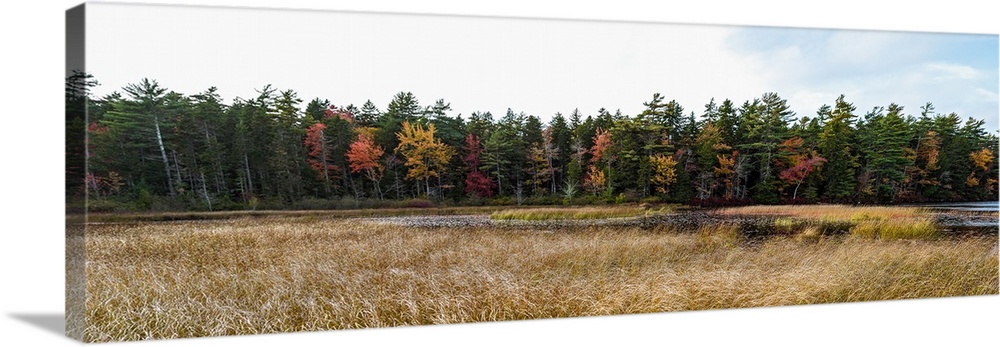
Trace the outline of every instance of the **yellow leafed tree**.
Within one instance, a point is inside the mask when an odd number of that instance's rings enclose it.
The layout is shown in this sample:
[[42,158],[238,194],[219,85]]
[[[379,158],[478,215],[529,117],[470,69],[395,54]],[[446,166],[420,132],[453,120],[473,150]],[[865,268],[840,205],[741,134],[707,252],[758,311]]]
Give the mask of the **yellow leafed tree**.
[[677,161],[673,159],[673,157],[660,154],[650,155],[649,157],[652,173],[651,182],[661,194],[665,194],[669,191],[669,187],[676,179],[676,169]]
[[430,177],[439,177],[454,153],[454,149],[434,137],[435,128],[433,124],[429,124],[426,130],[422,125],[403,122],[401,131],[396,133],[399,143],[395,151],[404,157],[408,172],[406,178],[417,180],[419,189],[419,182],[423,181],[425,190],[428,196],[431,194],[429,182]]
[[[980,150],[970,153],[970,157],[977,168],[981,170],[983,175],[989,172],[989,166],[993,160],[993,152],[988,148],[984,148]],[[975,168],[966,179],[966,185],[970,187],[978,186],[980,182],[980,178],[978,177]],[[990,182],[989,190],[993,190],[993,182]]]

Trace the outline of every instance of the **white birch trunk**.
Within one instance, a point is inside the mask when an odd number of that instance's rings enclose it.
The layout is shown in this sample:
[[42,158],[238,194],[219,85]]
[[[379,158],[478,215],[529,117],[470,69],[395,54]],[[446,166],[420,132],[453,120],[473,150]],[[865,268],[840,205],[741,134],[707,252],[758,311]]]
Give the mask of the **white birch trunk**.
[[169,190],[171,196],[175,196],[175,191],[173,185],[173,181],[171,177],[170,167],[168,158],[166,153],[158,120],[158,117],[154,116],[154,124],[156,132],[158,144],[161,155],[165,168],[165,172],[167,175],[167,179]]

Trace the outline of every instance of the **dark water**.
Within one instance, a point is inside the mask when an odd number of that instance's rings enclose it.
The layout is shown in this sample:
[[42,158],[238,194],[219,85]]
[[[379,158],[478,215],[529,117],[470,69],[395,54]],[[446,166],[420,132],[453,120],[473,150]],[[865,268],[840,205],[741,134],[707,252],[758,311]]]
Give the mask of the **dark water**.
[[933,210],[950,211],[990,212],[997,212],[1000,207],[1000,202],[996,201],[984,201],[982,202],[965,202],[943,203],[922,204],[914,206],[917,206],[928,208]]

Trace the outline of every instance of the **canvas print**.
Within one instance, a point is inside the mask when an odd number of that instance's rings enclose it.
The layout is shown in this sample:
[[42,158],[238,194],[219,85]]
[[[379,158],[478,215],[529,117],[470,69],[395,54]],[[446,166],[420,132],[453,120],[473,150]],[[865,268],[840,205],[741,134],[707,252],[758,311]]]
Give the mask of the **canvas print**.
[[67,11],[66,126],[67,335],[88,342],[100,342],[535,319],[998,294],[998,35],[697,25],[290,10],[89,3]]

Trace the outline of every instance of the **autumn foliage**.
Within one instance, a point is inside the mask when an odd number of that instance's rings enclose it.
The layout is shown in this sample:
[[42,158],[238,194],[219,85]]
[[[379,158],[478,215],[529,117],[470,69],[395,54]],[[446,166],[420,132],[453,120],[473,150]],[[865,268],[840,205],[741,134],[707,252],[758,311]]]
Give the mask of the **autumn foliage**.
[[607,180],[604,171],[600,170],[595,166],[591,165],[584,180],[584,187],[595,195],[604,190],[605,186]]
[[591,150],[592,155],[591,160],[592,163],[596,163],[600,161],[604,156],[606,152],[611,145],[612,142],[610,133],[608,131],[598,128],[594,136],[594,144]]
[[327,182],[334,178],[339,169],[336,165],[330,164],[331,159],[331,152],[328,147],[327,141],[325,134],[326,125],[322,123],[316,123],[307,129],[304,143],[308,151],[308,157],[307,161],[311,168],[316,171],[320,178]]
[[441,140],[434,137],[435,125],[430,123],[426,129],[418,124],[414,125],[407,121],[402,124],[402,130],[396,134],[399,141],[396,151],[405,158],[405,164],[409,170],[406,177],[413,180],[424,181],[426,191],[430,194],[429,177],[440,177],[440,173],[444,170],[454,152],[453,148],[445,144]]
[[676,181],[677,169],[678,162],[671,156],[660,154],[656,154],[649,157],[652,173],[651,182],[658,192],[665,194],[670,191],[669,190],[670,185]]
[[350,148],[346,154],[351,168],[351,172],[359,172],[363,171],[368,179],[372,181],[379,195],[381,196],[381,191],[378,184],[382,177],[384,168],[381,162],[381,158],[384,153],[384,149],[375,143],[371,135],[367,133],[359,133],[356,141],[350,144]]
[[479,138],[469,133],[466,137],[466,149],[467,153],[464,160],[469,169],[465,182],[465,192],[476,196],[488,198],[493,196],[496,185],[488,176],[479,170],[480,161],[483,150]]
[[804,140],[799,137],[793,137],[782,142],[780,150],[785,156],[785,165],[788,167],[779,173],[779,178],[787,184],[794,185],[792,200],[796,199],[798,190],[804,180],[827,160],[819,155],[814,151],[802,148]]
[[[774,92],[748,100],[711,100],[703,110],[687,109],[657,93],[641,113],[631,115],[601,107],[596,113],[575,109],[569,114],[530,114],[509,109],[499,118],[484,110],[455,115],[444,99],[422,105],[411,92],[399,92],[384,109],[369,100],[359,107],[317,98],[304,105],[295,92],[265,86],[255,97],[238,97],[226,104],[214,88],[192,95],[174,93],[147,79],[127,86],[122,94],[88,99],[86,116],[67,124],[80,131],[70,148],[80,163],[68,163],[67,192],[77,197],[92,197],[122,210],[151,210],[149,197],[162,198],[162,208],[184,210],[327,207],[333,205],[360,208],[370,199],[446,201],[457,204],[470,203],[511,204],[583,203],[653,201],[721,205],[752,203],[901,203],[931,201],[977,201],[997,199],[998,137],[980,120],[963,118],[956,113],[936,113],[929,102],[918,114],[905,114],[897,103],[862,113],[843,96],[813,114],[797,113]],[[577,192],[595,195],[575,200]]]
[[384,153],[384,149],[380,146],[375,144],[371,136],[366,134],[358,134],[357,140],[351,143],[347,156],[350,164],[351,171],[356,172],[363,171],[368,172],[379,171],[383,168],[380,162],[381,157]]

